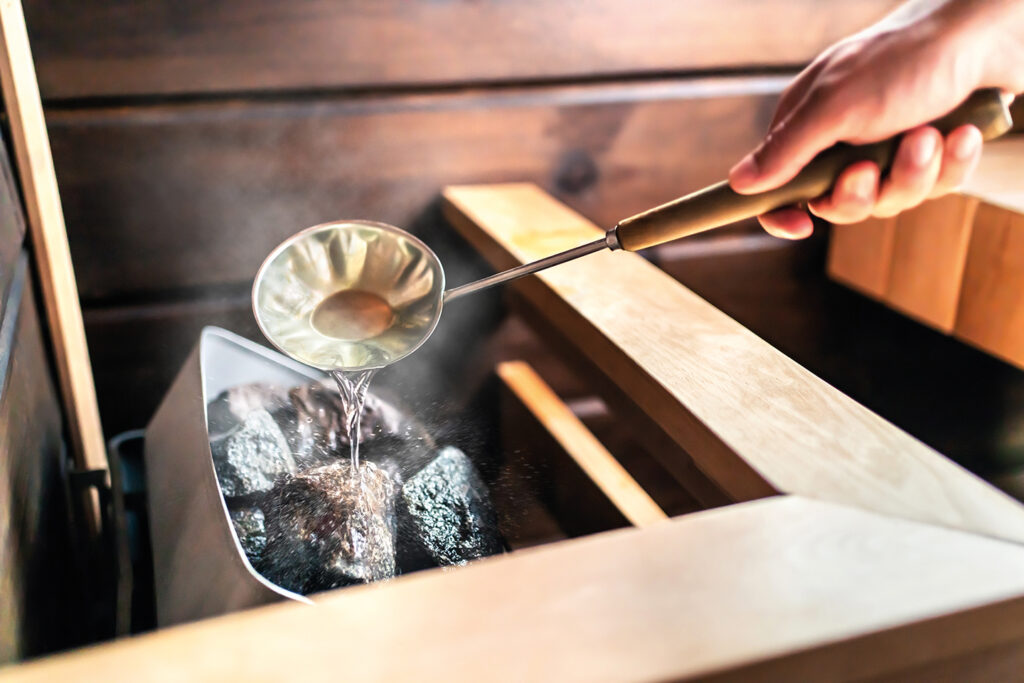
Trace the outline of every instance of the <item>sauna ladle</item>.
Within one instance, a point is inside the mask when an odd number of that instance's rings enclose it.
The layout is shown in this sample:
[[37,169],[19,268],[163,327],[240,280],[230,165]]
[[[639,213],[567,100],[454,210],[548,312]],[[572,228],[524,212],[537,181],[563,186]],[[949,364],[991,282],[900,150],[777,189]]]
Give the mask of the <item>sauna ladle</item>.
[[[857,161],[874,160],[884,175],[891,166],[901,136],[866,145],[837,144],[819,154],[793,179],[781,187],[766,192],[746,195],[733,191],[725,181],[619,221],[602,239],[445,291],[443,270],[437,257],[423,242],[396,227],[364,221],[346,221],[311,227],[286,240],[267,258],[257,275],[253,289],[253,307],[258,324],[272,344],[299,361],[326,370],[355,370],[385,366],[413,352],[428,338],[437,325],[443,304],[465,295],[549,268],[604,249],[636,251],[760,215],[778,208],[826,195],[843,169]],[[329,298],[345,291],[359,299],[385,301],[393,316],[392,325],[379,334],[363,339],[352,339],[315,329],[312,324]],[[943,135],[964,124],[976,125],[986,141],[1001,136],[1012,127],[1007,98],[999,89],[977,90],[953,111],[932,123]]]
[[[637,251],[760,215],[782,207],[811,200],[826,194],[846,167],[860,161],[873,160],[884,175],[891,166],[901,135],[883,141],[862,145],[839,143],[817,155],[797,176],[783,186],[762,193],[742,194],[736,192],[724,181],[619,221],[603,239],[451,289],[445,295],[446,302],[466,294],[531,274],[603,249]],[[986,141],[997,138],[1011,129],[1012,121],[1008,107],[1009,101],[998,88],[977,90],[953,111],[931,124],[945,135],[961,125],[972,124],[978,127]]]

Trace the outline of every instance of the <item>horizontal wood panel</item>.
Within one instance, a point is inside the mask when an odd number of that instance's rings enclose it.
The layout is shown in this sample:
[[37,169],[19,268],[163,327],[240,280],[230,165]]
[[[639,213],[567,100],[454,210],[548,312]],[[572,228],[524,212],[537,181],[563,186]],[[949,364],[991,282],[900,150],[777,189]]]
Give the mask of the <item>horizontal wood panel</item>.
[[619,85],[548,87],[436,95],[323,99],[294,102],[235,102],[52,112],[48,119],[80,293],[87,300],[166,290],[250,281],[264,257],[284,238],[305,227],[338,218],[370,218],[412,229],[446,183],[531,180],[605,224],[723,178],[728,168],[760,138],[785,78],[756,77],[661,81]]
[[318,597],[316,608],[294,604],[276,605],[174,628],[2,671],[2,681],[46,682],[62,680],[167,681],[277,680],[294,678],[298,665],[307,680],[334,680],[343,664],[347,680],[448,681],[485,679],[499,681],[550,680],[586,682],[636,680],[851,681],[904,671],[939,657],[969,659],[954,669],[973,682],[987,662],[970,659],[970,654],[1024,638],[1024,551],[1017,545],[787,495],[684,517],[640,529],[629,529],[483,560],[454,570],[420,572],[378,585],[350,588]]
[[648,0],[639,4],[628,0],[428,0],[307,0],[298,3],[273,0],[231,0],[213,3],[201,0],[110,2],[106,0],[59,1],[27,0],[26,8],[42,91],[47,98],[305,89],[539,79],[650,72],[803,64],[830,43],[873,22],[899,3],[895,0],[863,0],[824,5],[818,0]]

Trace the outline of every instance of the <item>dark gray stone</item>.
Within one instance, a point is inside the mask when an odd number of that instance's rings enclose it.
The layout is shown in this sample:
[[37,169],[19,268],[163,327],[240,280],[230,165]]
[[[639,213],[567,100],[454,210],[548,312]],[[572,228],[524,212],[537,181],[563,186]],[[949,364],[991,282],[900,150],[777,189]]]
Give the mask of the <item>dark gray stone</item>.
[[286,438],[275,420],[266,410],[258,409],[250,411],[238,427],[224,435],[210,441],[216,473],[223,493],[226,497],[241,497],[269,492],[277,478],[297,473],[297,466]]
[[246,507],[230,510],[230,517],[240,543],[250,562],[254,567],[260,564],[266,545],[266,535],[265,514],[257,507]]
[[496,513],[490,502],[485,485],[468,457],[457,448],[447,447],[442,449],[430,463],[406,481],[401,491],[404,507],[411,518],[419,540],[438,564],[445,565],[461,564],[470,560],[503,552],[504,543],[498,530]]
[[[299,460],[314,466],[333,462],[335,458],[348,456],[350,443],[344,427],[342,402],[337,387],[327,383],[311,383],[294,388],[287,392],[296,415],[296,432],[288,437]],[[395,435],[404,430],[404,421],[397,410],[371,393],[366,398],[360,421],[360,444],[364,445],[381,435]]]
[[279,386],[262,383],[253,383],[234,387],[222,392],[209,403],[207,409],[207,417],[208,431],[211,439],[217,439],[237,429],[249,414],[255,410],[264,410],[273,415],[284,410],[294,412],[286,389]]
[[351,584],[379,580],[394,576],[396,568],[395,559],[395,486],[388,475],[371,463],[363,463],[356,474],[348,461],[339,461],[329,465],[307,470],[289,479],[280,481],[271,493],[267,510],[267,544],[259,570],[266,578],[289,590],[305,594]]

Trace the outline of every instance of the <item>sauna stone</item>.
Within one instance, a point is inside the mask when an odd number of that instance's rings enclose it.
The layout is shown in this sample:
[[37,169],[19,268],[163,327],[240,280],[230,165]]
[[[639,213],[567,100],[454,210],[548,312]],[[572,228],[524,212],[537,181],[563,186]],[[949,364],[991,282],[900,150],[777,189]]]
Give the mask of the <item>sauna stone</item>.
[[[316,465],[330,463],[340,455],[346,455],[350,444],[343,425],[343,410],[340,396],[336,387],[316,382],[292,388],[287,394],[295,413],[294,430],[285,428],[294,453],[301,462]],[[374,395],[370,393],[366,398],[360,420],[360,443],[365,444],[382,435],[394,435],[404,430],[405,422],[397,410]]]
[[364,461],[373,463],[386,472],[400,486],[431,462],[436,455],[436,447],[431,439],[422,437],[412,438],[389,435],[382,435],[363,443],[360,448],[360,457]]
[[250,411],[238,427],[224,435],[210,441],[216,473],[224,495],[228,497],[242,497],[269,492],[278,478],[296,473],[297,466],[286,437],[270,413],[262,409]]
[[411,519],[419,540],[436,562],[441,565],[453,565],[502,552],[504,545],[497,526],[497,517],[488,497],[486,487],[468,457],[456,447],[445,447],[440,450],[434,460],[409,479],[402,488],[402,498],[405,510]]
[[396,489],[390,477],[373,463],[365,463],[355,472],[347,459],[325,466],[307,470],[293,477],[279,481],[269,496],[267,512],[267,544],[259,569],[266,578],[287,589],[305,594],[347,585],[384,579],[394,576],[396,570],[395,553],[396,516],[395,511]]
[[286,390],[282,387],[261,383],[252,383],[231,388],[221,393],[208,404],[207,411],[208,429],[211,439],[218,439],[238,429],[249,414],[256,410],[265,410],[273,416],[283,431],[290,420],[294,421],[294,412]]
[[265,515],[259,507],[244,507],[230,510],[230,517],[239,541],[251,564],[258,566],[262,559],[266,544],[266,530]]

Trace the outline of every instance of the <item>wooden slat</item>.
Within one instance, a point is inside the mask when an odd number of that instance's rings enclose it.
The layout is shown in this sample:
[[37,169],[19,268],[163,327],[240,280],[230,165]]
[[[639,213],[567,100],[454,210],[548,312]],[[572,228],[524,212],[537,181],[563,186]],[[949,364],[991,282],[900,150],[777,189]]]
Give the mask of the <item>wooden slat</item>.
[[633,526],[642,527],[667,519],[667,515],[594,436],[529,365],[519,360],[500,363],[496,371],[503,382],[561,446],[565,452],[616,507]]
[[[658,466],[663,484],[655,490],[652,480],[642,477],[630,467],[631,463],[623,463],[666,512],[674,516],[700,510],[727,505],[735,502],[720,490],[698,467],[679,445],[626,393],[584,355],[580,354],[574,341],[566,337],[565,331],[553,324],[524,297],[513,294],[508,299],[512,309],[525,320],[542,342],[546,352],[557,355],[561,366],[571,369],[575,375],[586,379],[586,387],[599,396],[620,426]],[[686,498],[665,496],[669,490],[681,490]],[[551,376],[551,371],[545,366],[546,376]]]
[[300,676],[309,680],[334,679],[342,669],[347,680],[550,680],[587,681],[724,679],[843,681],[905,670],[938,657],[970,659],[975,652],[1024,639],[1024,549],[1011,544],[794,497],[781,497],[678,518],[644,529],[624,530],[482,561],[454,571],[426,571],[387,583],[322,595],[315,608],[296,605],[275,606],[172,629],[26,665],[0,674],[3,681],[283,680]]
[[27,10],[45,96],[58,98],[199,92],[314,89],[367,86],[564,79],[626,73],[796,65],[804,63],[830,43],[873,22],[897,4],[899,0],[867,0],[834,4],[824,11],[817,0],[688,0],[648,0],[640,8],[627,0],[513,0],[408,2],[404,0],[307,0],[299,4],[269,0],[227,0],[222,2],[139,0],[126,4],[91,0],[63,3],[58,11],[46,0],[29,0]]
[[[596,363],[672,436],[725,491],[740,501],[784,491],[1014,540],[1024,540],[1024,507],[818,379],[635,254],[604,252],[550,270],[522,283],[522,291]],[[499,269],[593,240],[603,231],[530,184],[505,185],[449,188],[445,190],[446,212],[453,224]]]
[[[884,299],[890,291],[895,305],[948,333],[951,329],[967,244],[974,205],[969,199],[947,197],[888,219],[871,219],[852,226],[833,226],[828,259],[828,272],[832,278],[871,296]],[[1020,170],[1024,164],[1024,137],[1011,136],[986,145],[980,164],[959,193],[985,203],[1024,213],[1024,176]]]
[[106,469],[107,460],[76,284],[49,142],[20,1],[16,0],[0,0],[0,80],[13,141],[31,235],[33,252],[38,271],[72,448],[79,468]]
[[86,300],[217,284],[250,282],[263,258],[282,240],[304,227],[339,218],[367,218],[415,229],[444,184],[516,179],[537,181],[601,221],[611,222],[676,195],[688,187],[715,180],[761,137],[784,77],[734,78],[554,87],[432,95],[268,102],[169,105],[53,113],[48,117],[81,292]]
[[832,278],[873,297],[880,298],[884,296],[889,286],[896,222],[896,217],[882,219],[872,219],[853,225],[834,225],[832,229],[828,253],[827,270]]
[[956,336],[1020,367],[1024,367],[1024,214],[983,203],[978,210],[969,247],[955,332]]
[[[962,188],[962,193],[978,198],[986,203],[1009,209],[1024,214],[1024,135],[1013,135],[985,145],[981,161],[975,171]],[[1024,126],[1024,96],[1015,101],[1015,122]]]
[[955,322],[968,246],[978,199],[955,194],[929,201],[898,216],[889,265],[890,274],[884,298],[889,305],[945,332],[951,332]]

